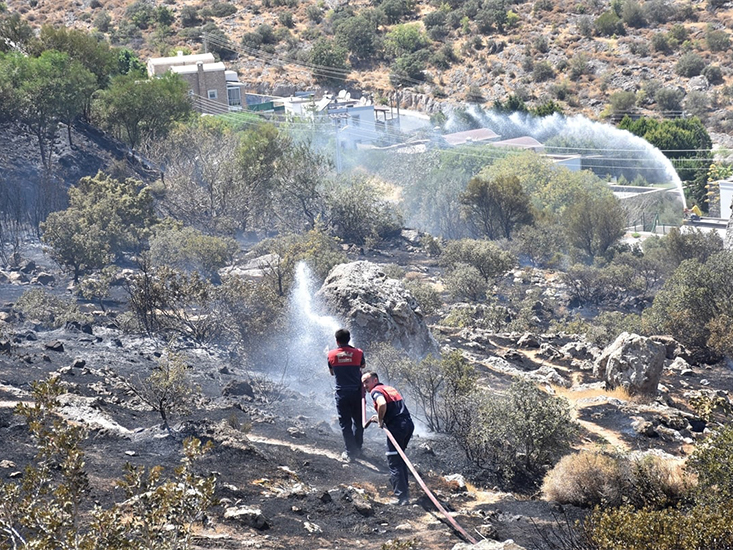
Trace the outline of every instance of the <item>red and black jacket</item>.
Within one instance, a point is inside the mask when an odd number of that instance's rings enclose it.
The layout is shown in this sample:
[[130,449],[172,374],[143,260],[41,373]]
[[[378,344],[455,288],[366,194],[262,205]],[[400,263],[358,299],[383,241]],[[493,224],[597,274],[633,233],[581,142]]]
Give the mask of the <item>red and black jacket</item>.
[[403,417],[410,418],[410,414],[400,393],[393,387],[379,383],[372,388],[370,393],[373,400],[375,409],[378,410],[377,401],[378,396],[381,395],[385,398],[387,408],[384,418],[385,425],[388,425],[395,420]]
[[347,345],[328,352],[328,364],[336,379],[336,390],[361,390],[362,386],[361,379],[361,370],[365,363],[364,352],[360,349]]

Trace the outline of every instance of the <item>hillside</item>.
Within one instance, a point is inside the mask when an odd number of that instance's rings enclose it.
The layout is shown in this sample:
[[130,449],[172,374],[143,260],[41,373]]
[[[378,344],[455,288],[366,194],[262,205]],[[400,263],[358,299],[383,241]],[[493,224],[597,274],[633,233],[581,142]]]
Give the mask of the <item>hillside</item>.
[[[721,2],[616,1],[612,3],[539,0],[512,4],[500,1],[437,3],[401,0],[337,2],[273,0],[205,5],[187,1],[125,3],[119,0],[94,0],[87,2],[9,0],[8,7],[23,14],[33,25],[49,24],[101,30],[115,45],[131,47],[145,57],[171,53],[177,49],[202,50],[202,34],[206,32],[208,46],[236,67],[242,80],[261,93],[280,89],[308,89],[316,85],[344,87],[327,81],[329,76],[347,74],[346,87],[386,99],[398,84],[404,104],[435,112],[441,103],[467,101],[491,104],[514,94],[534,106],[553,99],[569,114],[582,113],[596,119],[612,101],[615,115],[640,112],[676,117],[682,110],[708,119],[712,131],[728,131],[731,75],[728,64],[733,13]],[[633,99],[619,97],[617,92],[635,92]],[[314,54],[314,45],[330,44],[325,54],[322,47]],[[341,46],[349,61],[339,59]]]
[[[191,435],[213,444],[213,450],[197,465],[199,474],[215,476],[218,501],[193,528],[192,548],[378,548],[451,549],[460,540],[413,482],[413,505],[406,507],[391,507],[383,450],[383,435],[371,428],[365,435],[366,458],[346,465],[338,459],[342,444],[331,398],[327,371],[312,365],[290,382],[281,364],[243,363],[213,346],[184,345],[178,348],[190,366],[190,375],[202,392],[188,414],[179,412],[171,417],[171,431],[165,431],[158,416],[133,392],[170,351],[163,340],[132,334],[119,328],[124,322],[122,293],[106,299],[106,312],[83,300],[74,301],[91,323],[70,322],[58,329],[39,319],[45,312],[5,304],[0,311],[0,414],[0,471],[12,484],[32,457],[34,443],[22,419],[10,409],[33,398],[27,383],[56,375],[66,393],[59,398],[61,416],[87,432],[82,447],[90,483],[82,504],[85,510],[92,502],[106,509],[123,496],[112,482],[122,477],[125,462],[144,469],[160,464],[167,476],[181,459],[181,441]],[[690,397],[713,390],[724,396],[733,388],[731,371],[723,367],[687,363],[680,358],[666,361],[658,397],[651,400],[603,389],[589,371],[589,346],[571,335],[541,334],[533,337],[433,324],[431,328],[445,350],[460,350],[477,370],[482,384],[501,394],[517,375],[538,376],[546,390],[568,399],[580,428],[576,447],[621,453],[645,451],[675,462],[688,456],[703,435],[699,419],[690,407]],[[503,541],[510,538],[527,549],[573,548],[549,544],[567,525],[563,523],[585,516],[584,509],[543,499],[536,490],[513,492],[486,483],[493,478],[470,466],[452,439],[426,431],[422,423],[407,452],[431,489],[472,537]],[[15,302],[19,291],[43,291],[62,297],[69,277],[56,269],[36,247],[26,247],[23,256],[34,259],[0,285],[0,295]],[[380,250],[352,255],[350,259],[382,262],[386,254],[394,262],[383,266],[420,266],[426,278],[437,281],[444,275],[436,263],[401,238],[384,243]],[[526,288],[531,280],[517,274],[508,287]],[[528,270],[525,275],[553,280],[553,273]],[[370,357],[372,367],[380,368],[377,355]],[[41,272],[47,273],[45,286],[39,283]]]

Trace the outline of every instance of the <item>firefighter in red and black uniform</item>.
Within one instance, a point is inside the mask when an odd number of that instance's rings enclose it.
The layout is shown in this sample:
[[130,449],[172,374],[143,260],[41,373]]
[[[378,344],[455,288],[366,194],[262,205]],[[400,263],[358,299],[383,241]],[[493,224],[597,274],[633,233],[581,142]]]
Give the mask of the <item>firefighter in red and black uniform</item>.
[[[366,423],[378,422],[380,428],[386,427],[403,450],[407,447],[414,430],[414,425],[409,412],[402,397],[396,389],[379,382],[378,375],[374,372],[367,372],[362,377],[362,382],[366,391],[370,393],[377,413]],[[395,504],[402,505],[409,505],[408,467],[389,438],[387,438],[387,460],[390,472],[390,479],[393,490],[396,497]]]
[[345,445],[345,452],[341,457],[348,462],[362,454],[363,435],[362,400],[364,395],[361,380],[362,370],[365,366],[364,354],[362,350],[349,345],[350,333],[347,329],[338,329],[335,334],[338,349],[328,351],[328,364],[330,372],[336,378],[335,397],[339,421]]

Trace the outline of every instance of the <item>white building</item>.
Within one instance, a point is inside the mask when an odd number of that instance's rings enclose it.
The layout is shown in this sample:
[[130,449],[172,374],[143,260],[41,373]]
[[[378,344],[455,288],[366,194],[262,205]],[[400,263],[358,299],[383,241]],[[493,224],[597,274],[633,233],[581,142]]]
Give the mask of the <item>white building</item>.
[[191,55],[185,55],[179,50],[176,56],[149,59],[147,65],[149,77],[160,76],[169,71],[180,75],[189,85],[195,108],[202,113],[211,114],[221,114],[242,109],[243,84],[239,82],[235,71],[227,70],[223,62],[217,62],[211,53]]

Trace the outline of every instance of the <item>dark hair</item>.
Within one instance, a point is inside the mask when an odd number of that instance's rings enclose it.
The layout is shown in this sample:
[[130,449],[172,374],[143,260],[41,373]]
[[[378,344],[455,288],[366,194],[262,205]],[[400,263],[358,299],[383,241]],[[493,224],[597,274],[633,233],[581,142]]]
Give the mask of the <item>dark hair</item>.
[[340,328],[335,333],[335,337],[338,344],[343,344],[345,345],[349,343],[351,336],[349,330],[344,328]]
[[368,371],[363,374],[362,378],[367,377],[370,379],[373,378],[379,381],[379,378],[377,373],[373,371]]

